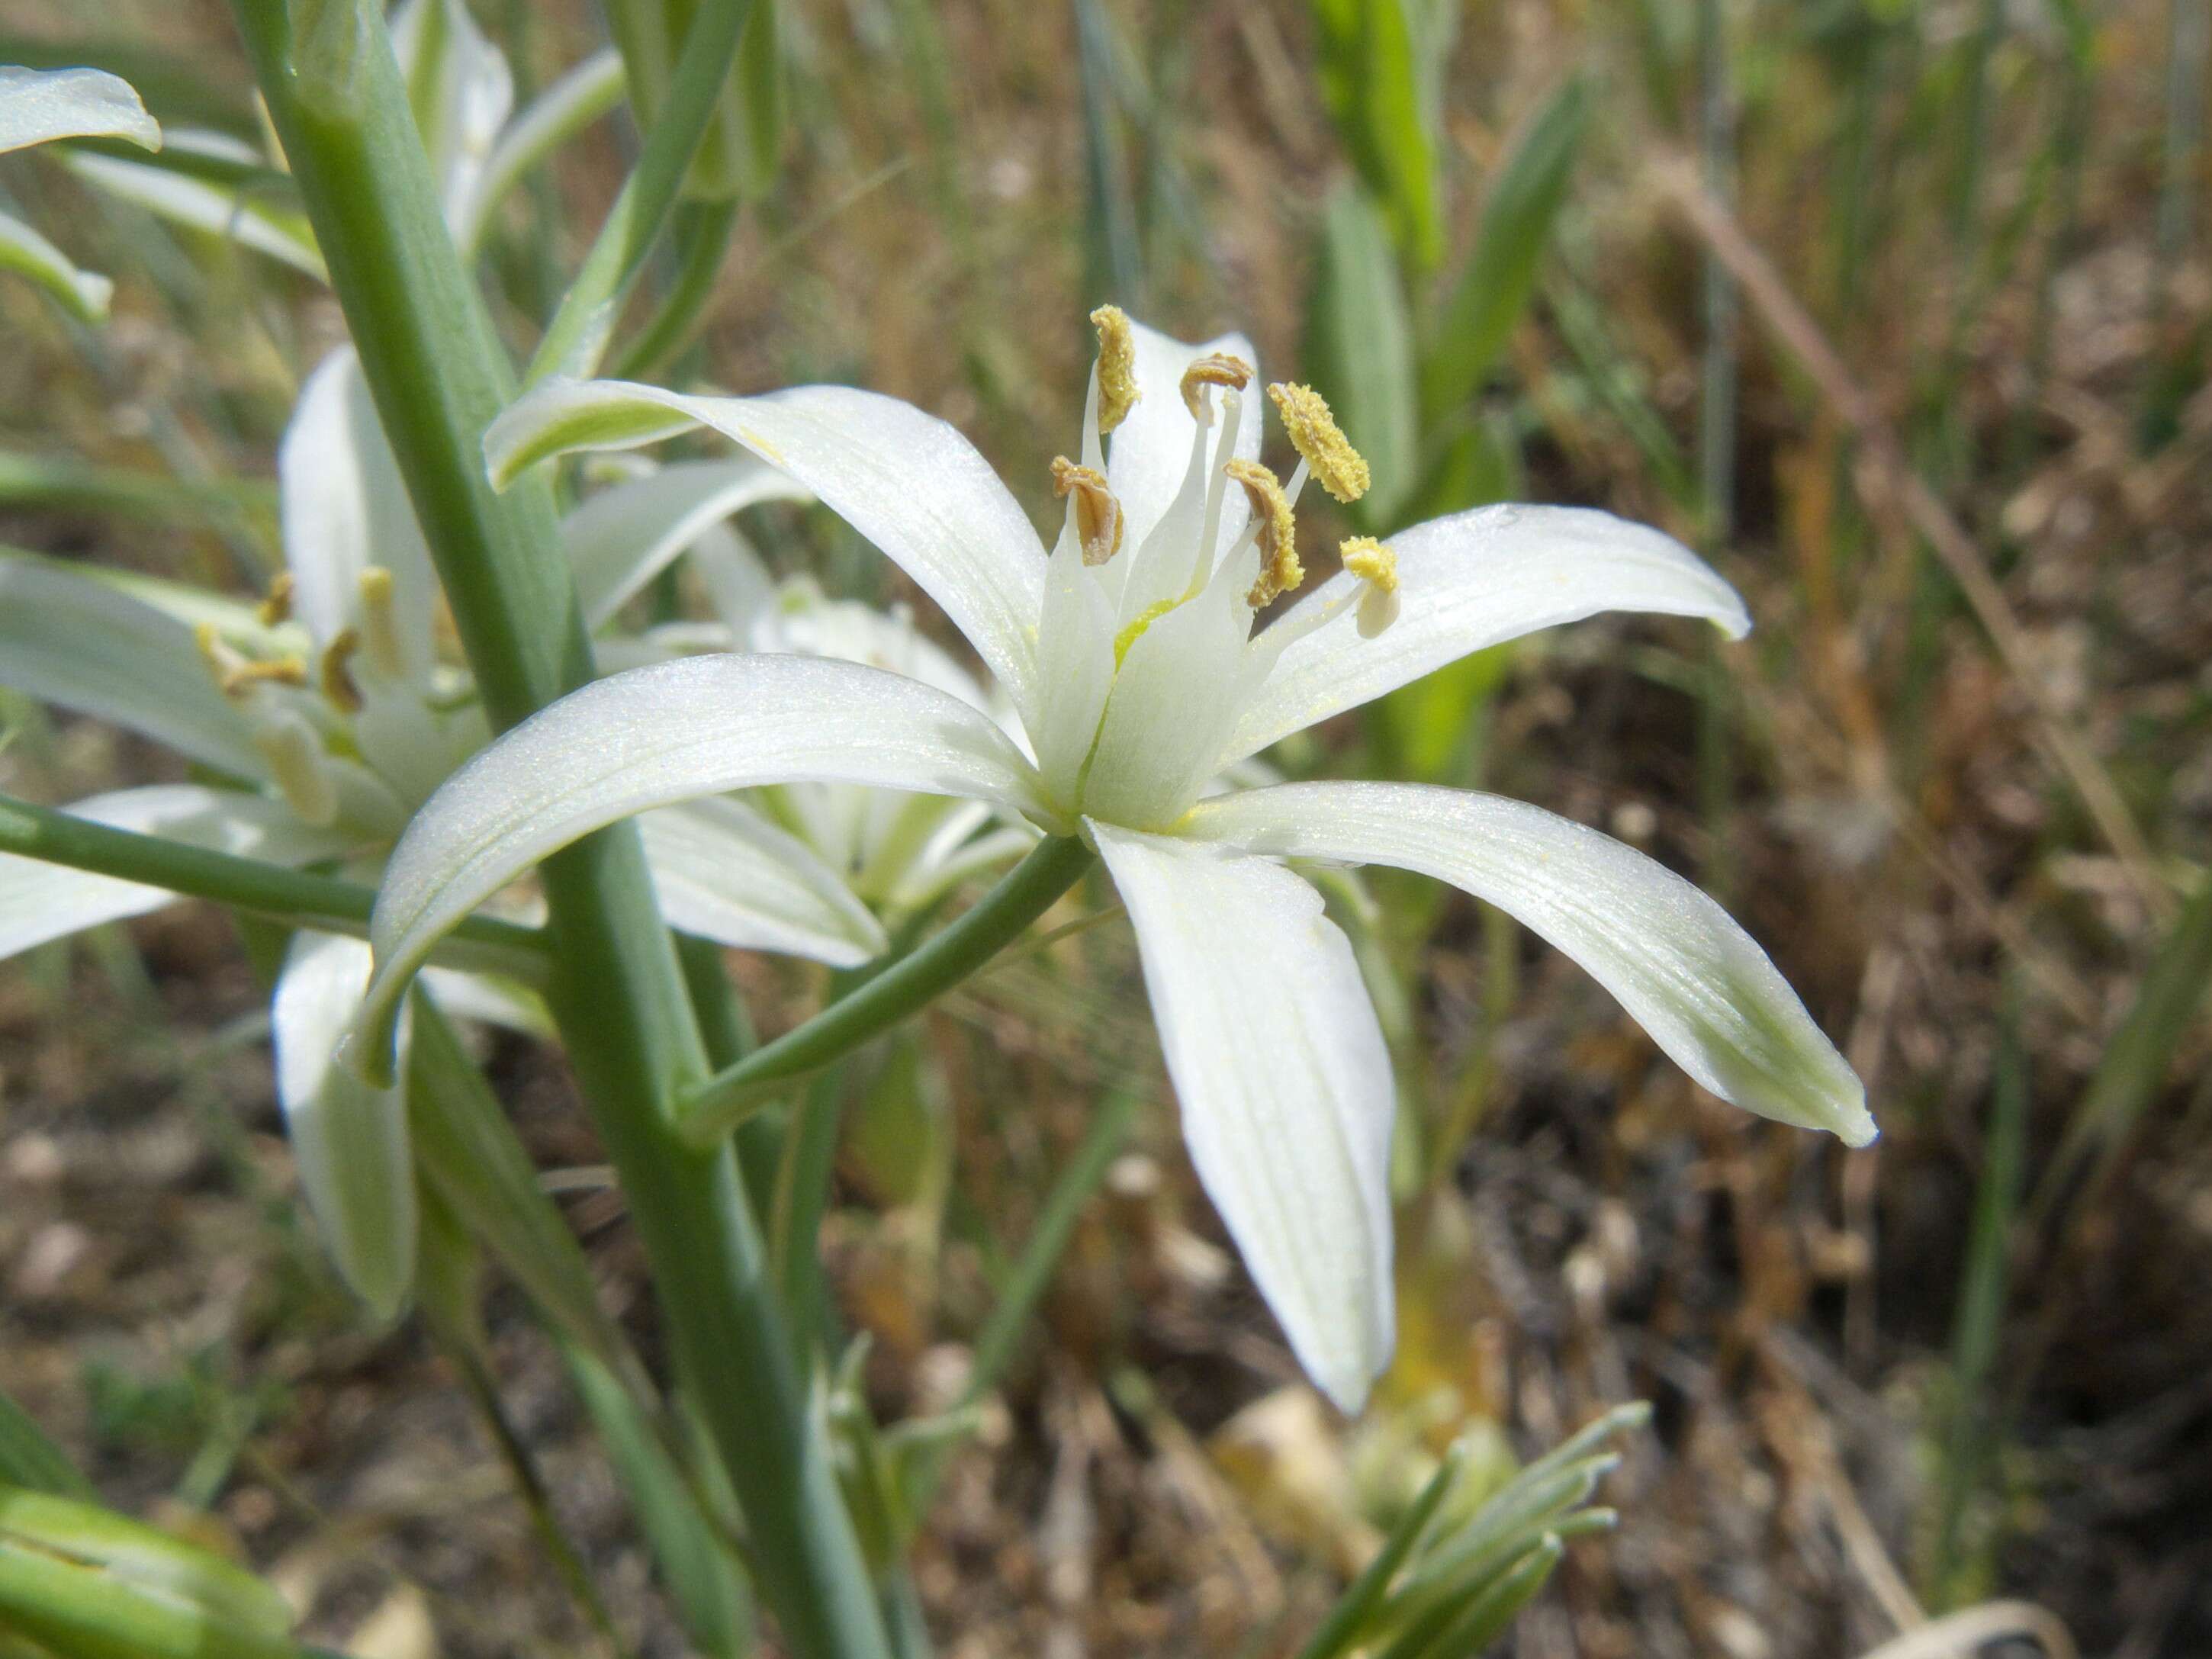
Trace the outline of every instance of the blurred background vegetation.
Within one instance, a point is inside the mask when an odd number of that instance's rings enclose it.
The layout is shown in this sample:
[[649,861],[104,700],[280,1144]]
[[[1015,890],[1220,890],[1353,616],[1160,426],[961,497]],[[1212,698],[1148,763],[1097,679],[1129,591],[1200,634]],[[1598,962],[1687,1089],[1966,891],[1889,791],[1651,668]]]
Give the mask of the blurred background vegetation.
[[[2212,409],[2206,0],[781,0],[781,166],[755,179],[698,339],[664,374],[739,392],[830,379],[896,392],[959,423],[1042,510],[1048,457],[1070,445],[1099,301],[1189,338],[1245,327],[1269,373],[1312,379],[1376,468],[1360,531],[1499,498],[1595,504],[1662,525],[1712,555],[1759,623],[1735,647],[1680,625],[1597,623],[1469,660],[1279,754],[1296,774],[1379,773],[1501,789],[1609,830],[1701,881],[1766,945],[1867,1080],[1885,1138],[1867,1152],[1750,1121],[1698,1094],[1575,969],[1468,899],[1381,874],[1339,895],[1378,985],[1401,1077],[1401,1357],[1366,1419],[1347,1426],[1305,1390],[1183,1164],[1125,929],[1091,927],[1000,963],[847,1079],[835,1201],[821,1231],[838,1316],[873,1338],[860,1382],[885,1420],[954,1401],[978,1348],[1005,1373],[922,1534],[915,1583],[948,1654],[1289,1653],[1448,1440],[1471,1431],[1509,1460],[1639,1395],[1657,1410],[1608,1488],[1621,1530],[1577,1546],[1510,1642],[1526,1656],[1856,1655],[1945,1610],[2020,1596],[2058,1614],[2087,1651],[2143,1659],[2212,1644],[2212,1080],[2203,1015],[2212,965]],[[306,1239],[266,1071],[264,1011],[229,924],[195,907],[0,966],[0,1383],[79,1455],[110,1498],[252,1558],[356,1655],[678,1652],[632,1522],[550,1344],[510,1291],[494,1290],[475,1376],[410,1327],[369,1329]],[[325,292],[270,259],[92,192],[51,163],[12,159],[0,185],[76,255],[120,280],[113,323],[81,331],[19,283],[0,286],[0,539],[253,590],[273,566],[272,450],[301,379],[341,330]],[[221,4],[11,0],[0,58],[119,68],[164,118],[255,132],[248,80]],[[503,325],[526,352],[636,148],[617,113],[509,203],[485,263]],[[510,1038],[488,1056],[615,1310],[653,1351],[640,1261],[557,1059]],[[9,700],[0,787],[46,801],[161,775],[150,748]],[[527,97],[605,40],[585,4],[477,0]],[[762,538],[777,565],[886,603],[915,597],[825,514],[787,514]],[[545,1482],[553,1525],[598,1583],[605,1630],[565,1595],[507,1464],[520,1455]],[[1030,1324],[988,1322],[1041,1224],[1066,1243]],[[732,959],[769,1028],[822,994],[806,969]]]

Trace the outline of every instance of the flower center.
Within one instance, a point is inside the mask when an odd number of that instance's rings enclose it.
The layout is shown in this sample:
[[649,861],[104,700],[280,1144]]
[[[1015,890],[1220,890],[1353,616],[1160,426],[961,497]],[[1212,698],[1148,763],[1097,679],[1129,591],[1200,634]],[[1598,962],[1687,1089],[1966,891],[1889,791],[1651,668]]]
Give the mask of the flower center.
[[[410,666],[392,574],[373,566],[360,574],[354,623],[338,629],[316,651],[252,656],[210,623],[199,626],[195,637],[212,679],[244,716],[278,793],[303,822],[320,828],[343,822],[380,839],[396,835],[410,813],[461,757],[432,686]],[[289,571],[276,577],[256,616],[265,628],[278,629],[293,619],[295,582]]]

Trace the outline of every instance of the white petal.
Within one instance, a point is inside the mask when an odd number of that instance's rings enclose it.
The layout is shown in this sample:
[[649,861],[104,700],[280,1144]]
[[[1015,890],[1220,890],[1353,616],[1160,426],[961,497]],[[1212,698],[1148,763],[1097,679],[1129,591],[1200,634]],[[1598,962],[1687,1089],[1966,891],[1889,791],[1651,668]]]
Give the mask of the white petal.
[[[59,153],[64,167],[102,191],[190,228],[228,239],[317,278],[327,281],[327,274],[305,216],[265,199],[255,187],[226,185],[155,161],[139,161],[73,149]],[[173,132],[171,148],[179,151],[216,148],[185,132]]]
[[[1108,438],[1108,480],[1126,515],[1125,548],[1138,549],[1173,501],[1187,474],[1195,423],[1181,396],[1180,383],[1184,372],[1196,357],[1216,352],[1229,353],[1255,367],[1255,382],[1243,392],[1235,453],[1245,459],[1257,459],[1261,449],[1265,398],[1256,378],[1256,351],[1243,334],[1230,334],[1196,346],[1185,343],[1136,323],[1134,373],[1141,396],[1123,422]],[[1232,489],[1224,502],[1224,545],[1241,532],[1248,509],[1242,492]]]
[[[1471,653],[1534,631],[1613,610],[1705,617],[1739,638],[1751,625],[1741,599],[1716,572],[1663,532],[1588,508],[1504,505],[1480,508],[1425,523],[1389,538],[1397,560],[1401,605],[1397,621],[1375,639],[1362,637],[1355,606],[1289,646],[1239,724],[1225,765],[1330,716],[1363,703]],[[1273,625],[1288,628],[1352,590],[1356,579],[1340,572],[1299,602]]]
[[187,626],[110,585],[50,562],[0,553],[0,685],[133,729],[228,774],[258,780],[266,772],[245,719],[218,690]]
[[1033,633],[1039,617],[1045,552],[1021,508],[968,441],[952,426],[896,399],[842,386],[804,386],[759,398],[693,398],[628,382],[552,380],[527,395],[497,419],[485,436],[485,455],[496,484],[539,459],[575,449],[634,447],[698,424],[708,424],[792,476],[901,567],[939,604],[1027,711],[1036,694]]
[[746,507],[769,500],[808,501],[811,491],[752,456],[732,460],[679,462],[601,491],[572,512],[562,524],[562,537],[588,624],[595,629],[708,530]]
[[558,1030],[545,1003],[536,991],[508,977],[468,969],[451,969],[433,965],[423,969],[418,981],[442,1012],[455,1017],[481,1022],[545,1041],[558,1041]]
[[1876,1133],[1859,1081],[1764,952],[1721,908],[1687,881],[1608,836],[1527,804],[1486,794],[1420,786],[1373,783],[1314,783],[1279,786],[1200,803],[1181,832],[1253,853],[1395,866],[1449,882],[1504,910],[1571,957],[1611,992],[1680,1066],[1721,1098],[1790,1125],[1832,1131],[1850,1146],[1866,1145]]
[[505,56],[476,24],[463,0],[408,0],[391,21],[392,41],[438,185],[447,223],[458,234],[475,222],[474,206],[495,145],[513,106],[514,85]]
[[1082,562],[1079,546],[1070,537],[1050,556],[1039,629],[1039,654],[1045,673],[1030,730],[1047,790],[1055,800],[1072,806],[1080,772],[1093,747],[1115,678],[1115,613],[1109,600]]
[[106,276],[81,270],[56,246],[28,225],[13,216],[0,212],[0,270],[12,270],[40,286],[82,322],[96,323],[106,317],[113,285]]
[[391,857],[372,926],[379,969],[363,1025],[369,1040],[360,1063],[375,1072],[389,1059],[388,1024],[405,981],[434,942],[464,915],[542,858],[594,830],[655,806],[777,781],[846,782],[987,799],[1020,811],[1039,810],[1034,772],[995,725],[955,698],[895,675],[838,661],[748,653],[693,658],[641,668],[588,685],[536,714],[462,766],[418,814]]
[[410,679],[427,678],[434,659],[433,626],[438,592],[434,571],[402,477],[353,348],[346,345],[326,355],[305,385],[279,450],[280,505],[286,562],[295,580],[294,610],[319,646],[360,621],[360,575],[373,565],[390,571],[400,639]]
[[1389,1357],[1395,1336],[1388,1159],[1395,1095],[1387,1050],[1347,939],[1323,915],[1320,896],[1295,874],[1267,861],[1092,823],[1089,825],[1129,912],[1194,1165],[1305,1370],[1343,1410],[1355,1413]]
[[120,77],[95,69],[79,68],[40,70],[11,66],[0,68],[0,153],[67,137],[116,137],[154,151],[161,149],[161,137],[158,124],[147,113],[136,91]]
[[1129,647],[1112,690],[1083,790],[1082,811],[1129,826],[1163,830],[1173,824],[1211,781],[1238,709],[1246,705],[1252,681],[1266,664],[1245,646],[1249,613],[1233,595],[1212,588],[1156,620]]
[[344,1279],[380,1316],[395,1315],[413,1284],[416,1243],[416,1199],[403,1089],[375,1088],[333,1060],[334,1050],[356,1015],[371,973],[368,946],[353,939],[303,930],[295,934],[278,979],[272,1010],[278,1092],[302,1186],[331,1255]]
[[841,967],[854,967],[884,951],[889,943],[879,923],[828,866],[802,842],[738,801],[715,795],[644,813],[639,824],[664,915],[672,927],[733,947],[799,955]]
[[[295,867],[340,855],[351,849],[346,838],[303,825],[283,803],[244,792],[180,784],[129,789],[85,799],[67,809],[72,815],[116,828]],[[25,857],[0,854],[0,959],[86,928],[155,910],[178,900],[173,891]]]

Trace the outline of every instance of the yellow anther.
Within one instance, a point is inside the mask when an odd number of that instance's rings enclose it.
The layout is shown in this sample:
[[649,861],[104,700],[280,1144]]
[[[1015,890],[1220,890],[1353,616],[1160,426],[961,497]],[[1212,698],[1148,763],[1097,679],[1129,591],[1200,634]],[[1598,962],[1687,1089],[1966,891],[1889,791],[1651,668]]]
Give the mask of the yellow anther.
[[1211,386],[1240,392],[1250,383],[1255,371],[1250,365],[1230,353],[1210,353],[1195,359],[1183,373],[1180,385],[1181,394],[1192,416],[1202,424],[1211,424],[1211,413],[1204,401],[1205,388]]
[[1302,584],[1304,573],[1295,546],[1295,523],[1291,506],[1276,474],[1259,462],[1240,459],[1229,461],[1224,469],[1229,477],[1244,489],[1258,522],[1257,542],[1261,558],[1261,572],[1246,598],[1255,611]]
[[345,714],[356,714],[362,707],[362,697],[353,679],[349,664],[362,643],[358,630],[347,627],[333,637],[321,655],[319,674],[321,693],[331,705]]
[[1097,331],[1099,345],[1097,368],[1099,390],[1098,430],[1102,435],[1116,428],[1142,395],[1134,376],[1134,343],[1133,328],[1127,315],[1117,307],[1105,304],[1091,313],[1090,319]]
[[1370,536],[1350,538],[1340,544],[1340,552],[1345,569],[1363,583],[1357,608],[1357,626],[1363,637],[1372,638],[1384,631],[1396,620],[1401,609],[1400,580],[1395,554],[1387,544]]
[[267,684],[301,687],[307,684],[305,660],[292,655],[270,659],[253,659],[244,656],[222,639],[213,623],[203,623],[195,629],[195,643],[222,692],[234,699],[245,696],[255,687]]
[[273,628],[289,620],[292,614],[295,581],[293,573],[287,570],[277,573],[271,581],[266,594],[257,608],[257,617],[263,625]]
[[1051,469],[1054,494],[1059,498],[1074,497],[1074,516],[1085,565],[1100,566],[1111,559],[1121,545],[1124,532],[1124,515],[1103,475],[1095,469],[1070,461],[1065,456],[1054,459]]
[[394,577],[388,568],[373,566],[362,569],[357,579],[362,627],[362,645],[368,661],[378,677],[396,682],[406,677],[406,663],[396,603]]
[[1385,593],[1395,593],[1399,586],[1396,556],[1388,545],[1371,536],[1357,536],[1340,543],[1340,553],[1344,568],[1354,576]]
[[1309,386],[1277,382],[1267,388],[1293,443],[1314,476],[1338,501],[1350,503],[1366,493],[1371,481],[1370,468],[1339,428],[1326,401]]
[[1155,621],[1176,607],[1179,600],[1167,598],[1151,604],[1117,634],[1114,641],[1115,663],[1118,670],[1130,649]]

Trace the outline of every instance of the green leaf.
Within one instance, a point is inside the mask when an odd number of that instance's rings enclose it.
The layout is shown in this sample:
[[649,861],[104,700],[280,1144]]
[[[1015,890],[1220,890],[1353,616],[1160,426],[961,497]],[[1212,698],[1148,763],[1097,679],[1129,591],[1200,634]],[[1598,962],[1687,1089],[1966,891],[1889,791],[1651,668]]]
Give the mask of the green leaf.
[[574,1382],[599,1434],[692,1644],[712,1659],[733,1659],[752,1650],[753,1601],[749,1585],[731,1552],[721,1540],[721,1528],[702,1516],[692,1487],[685,1481],[629,1389],[595,1356],[570,1342],[562,1346]]
[[1420,6],[1423,45],[1434,28],[1425,0],[1313,0],[1320,46],[1319,72],[1323,96],[1345,144],[1370,191],[1386,205],[1401,254],[1416,269],[1432,267],[1442,251],[1433,143],[1425,107],[1432,99],[1425,88],[1433,85],[1419,61],[1409,7]]
[[623,1350],[599,1304],[588,1262],[560,1212],[539,1188],[536,1166],[448,1021],[424,1000],[417,998],[408,1075],[409,1118],[416,1164],[424,1179],[529,1296],[543,1314],[578,1345],[610,1361]]
[[0,1391],[0,1482],[62,1497],[90,1498],[94,1492],[89,1483],[36,1422],[3,1391]]
[[1458,408],[1479,390],[1525,309],[1534,289],[1540,260],[1566,193],[1595,102],[1588,83],[1578,76],[1571,78],[1550,98],[1527,126],[1491,185],[1474,248],[1434,331],[1423,383],[1423,408],[1431,423]]
[[281,1595],[258,1577],[228,1561],[101,1507],[17,1487],[0,1486],[0,1627],[15,1626],[64,1656],[148,1659],[171,1654],[222,1654],[244,1659],[271,1659],[297,1652],[289,1637],[293,1614]]
[[106,276],[80,270],[59,248],[21,220],[0,212],[0,269],[11,270],[38,285],[79,321],[92,324],[106,319],[113,284]]
[[1348,183],[1331,193],[1323,222],[1319,282],[1311,314],[1314,337],[1311,356],[1322,390],[1339,414],[1340,422],[1370,464],[1373,476],[1370,492],[1358,502],[1355,516],[1363,526],[1378,529],[1390,527],[1413,481],[1419,461],[1417,391],[1403,282],[1382,216],[1366,191]]

